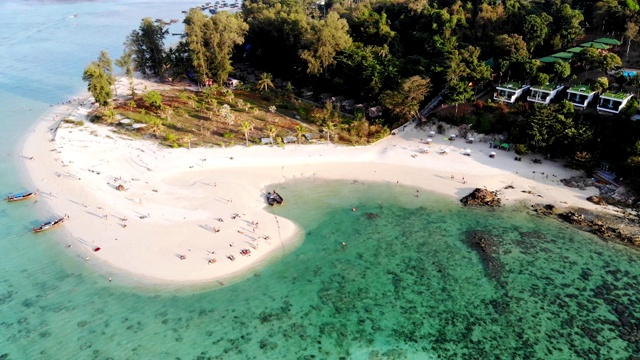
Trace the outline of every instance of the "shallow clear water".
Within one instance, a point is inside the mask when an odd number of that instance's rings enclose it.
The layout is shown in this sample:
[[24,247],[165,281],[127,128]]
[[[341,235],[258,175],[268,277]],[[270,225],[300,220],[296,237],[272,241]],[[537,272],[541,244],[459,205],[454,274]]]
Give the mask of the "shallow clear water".
[[[63,228],[34,236],[28,230],[38,223],[39,202],[0,205],[0,358],[17,359],[314,359],[385,359],[592,358],[625,359],[640,352],[638,338],[640,302],[638,252],[573,230],[557,222],[528,215],[523,209],[473,210],[460,208],[456,201],[390,184],[309,181],[278,185],[278,191],[288,198],[285,206],[272,209],[277,215],[293,219],[305,229],[306,239],[298,248],[245,279],[217,290],[128,286],[112,283],[59,245],[67,235]],[[140,18],[183,18],[179,12],[198,2],[132,1],[2,1],[0,5],[0,153],[0,194],[29,189],[25,179],[18,174],[19,142],[51,104],[67,100],[82,90],[81,71],[103,48],[118,58],[125,35],[138,26]],[[475,233],[488,238],[494,250],[486,259],[469,245],[468,237]]]

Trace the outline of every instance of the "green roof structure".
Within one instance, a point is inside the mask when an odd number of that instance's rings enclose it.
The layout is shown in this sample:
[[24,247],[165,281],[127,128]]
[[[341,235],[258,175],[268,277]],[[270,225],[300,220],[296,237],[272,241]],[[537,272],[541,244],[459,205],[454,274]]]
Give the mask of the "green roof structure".
[[609,49],[610,47],[611,46],[602,43],[594,42],[588,42],[580,45],[582,47],[592,47],[598,49]]
[[544,63],[553,63],[559,61],[563,61],[559,58],[553,57],[545,57],[537,59],[537,60]]
[[552,91],[555,89],[555,85],[547,83],[548,84],[542,85],[535,85],[530,88],[535,89],[547,91]]
[[562,52],[558,53],[551,55],[552,57],[561,58],[559,59],[564,59],[568,60],[572,58],[574,54],[572,53],[565,52]]
[[624,92],[617,92],[619,93],[613,92],[605,92],[607,93],[603,93],[600,97],[610,98],[618,100],[623,100],[632,95],[629,94]]
[[519,89],[522,85],[518,82],[509,82],[501,84],[497,87],[501,88],[512,89]]
[[577,84],[569,89],[568,91],[576,93],[580,93],[583,94],[588,95],[594,92],[589,85],[579,84]]
[[585,48],[581,47],[572,47],[574,48],[567,49],[566,52],[575,53],[579,53]]
[[605,44],[610,45],[618,46],[622,44],[622,41],[616,40],[618,39],[606,38],[598,38],[600,39],[593,40],[593,42]]

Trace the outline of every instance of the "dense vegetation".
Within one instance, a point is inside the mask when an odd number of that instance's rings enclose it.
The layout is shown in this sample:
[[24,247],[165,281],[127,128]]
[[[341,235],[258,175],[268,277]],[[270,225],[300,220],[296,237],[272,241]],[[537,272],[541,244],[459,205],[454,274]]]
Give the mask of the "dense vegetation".
[[[623,113],[617,116],[600,116],[590,111],[575,111],[569,102],[556,103],[547,107],[521,103],[510,107],[478,101],[472,110],[458,111],[458,104],[473,103],[477,94],[499,82],[514,80],[541,85],[561,82],[565,84],[587,83],[602,92],[608,89],[640,92],[640,77],[628,79],[613,72],[624,60],[627,66],[640,65],[636,50],[640,25],[639,7],[635,0],[575,1],[548,0],[540,1],[510,0],[491,2],[432,1],[328,1],[324,6],[309,0],[246,0],[239,14],[223,12],[208,17],[198,8],[189,11],[185,19],[185,33],[177,46],[164,48],[167,31],[162,24],[146,19],[127,37],[125,54],[115,62],[130,77],[133,70],[172,81],[185,78],[201,85],[215,83],[222,86],[230,74],[252,82],[251,76],[240,70],[236,64],[247,64],[260,71],[253,81],[253,90],[261,93],[267,101],[285,103],[290,110],[300,107],[293,96],[297,89],[310,88],[316,95],[325,92],[341,95],[365,106],[351,111],[351,118],[340,112],[340,102],[328,103],[324,109],[296,112],[302,121],[330,132],[348,129],[355,123],[378,127],[393,126],[414,118],[423,105],[440,93],[447,104],[455,105],[456,112],[440,119],[469,127],[479,132],[500,134],[522,153],[534,151],[568,159],[574,166],[592,171],[606,161],[612,169],[631,180],[640,168],[640,125],[630,121],[628,117],[636,111],[637,101],[632,101]],[[562,51],[576,45],[585,34],[621,38],[625,41],[615,52],[588,48],[568,62],[542,63],[536,59]],[[86,68],[84,77],[99,103],[106,106],[112,76],[102,53],[100,59]],[[381,117],[370,117],[366,109],[378,105],[383,109]]]

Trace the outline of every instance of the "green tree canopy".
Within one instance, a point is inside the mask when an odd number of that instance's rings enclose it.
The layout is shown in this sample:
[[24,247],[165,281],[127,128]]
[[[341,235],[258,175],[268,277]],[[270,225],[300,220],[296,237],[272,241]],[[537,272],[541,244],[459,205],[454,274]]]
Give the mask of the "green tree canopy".
[[113,65],[108,55],[105,51],[101,51],[98,61],[95,61],[89,64],[85,69],[83,73],[83,81],[87,82],[88,90],[92,95],[97,103],[101,106],[108,106],[113,96],[112,87],[115,82],[115,78],[112,73]]
[[248,29],[248,26],[239,15],[230,14],[224,10],[211,17],[211,32],[209,33],[210,69],[213,79],[219,84],[223,84],[227,79],[229,74],[233,69],[231,65],[231,57],[234,46],[238,45],[243,43],[245,35]]
[[307,64],[307,73],[317,75],[324,72],[327,68],[336,63],[336,55],[338,52],[348,48],[353,43],[349,33],[348,25],[345,19],[341,19],[336,12],[330,12],[324,20],[317,21],[312,23],[311,30],[307,35],[305,42],[307,48],[301,52],[301,57]]
[[185,40],[189,50],[189,53],[196,80],[200,84],[204,84],[206,79],[210,77],[209,63],[210,65],[209,35],[212,30],[212,24],[209,18],[198,8],[191,8],[187,14],[184,21],[185,27]]
[[129,82],[130,94],[132,98],[135,96],[134,75],[135,68],[134,67],[133,54],[130,50],[125,50],[120,58],[115,60],[115,65],[122,69]]
[[529,51],[532,53],[537,46],[543,44],[547,36],[549,29],[549,25],[553,20],[547,13],[542,13],[539,15],[532,14],[525,17],[522,26],[522,35],[525,42],[527,43]]
[[145,75],[151,74],[156,76],[163,77],[165,68],[165,58],[164,41],[169,31],[160,24],[155,24],[151,18],[144,18],[141,23],[138,30],[132,31],[125,41],[125,48],[132,53],[136,70]]
[[431,81],[416,75],[404,80],[398,90],[394,91],[387,91],[382,94],[381,99],[385,107],[389,109],[393,115],[403,122],[408,121],[419,114],[419,108],[421,103],[424,99],[431,89]]

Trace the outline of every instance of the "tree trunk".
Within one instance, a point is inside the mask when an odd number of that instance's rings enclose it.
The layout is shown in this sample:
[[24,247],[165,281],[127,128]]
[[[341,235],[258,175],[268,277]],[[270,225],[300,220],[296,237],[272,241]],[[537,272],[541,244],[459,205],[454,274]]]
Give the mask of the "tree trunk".
[[628,41],[626,53],[627,58],[628,56],[628,54],[630,50],[631,40],[631,38],[629,38]]

